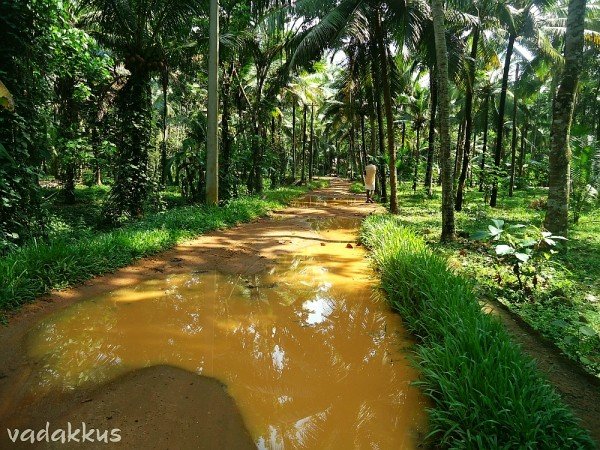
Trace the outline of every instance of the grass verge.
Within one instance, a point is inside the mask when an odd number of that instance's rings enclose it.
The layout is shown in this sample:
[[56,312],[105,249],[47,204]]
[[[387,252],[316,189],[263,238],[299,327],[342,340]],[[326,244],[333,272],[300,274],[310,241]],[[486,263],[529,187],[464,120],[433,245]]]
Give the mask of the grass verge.
[[14,251],[0,259],[0,312],[15,308],[53,289],[61,289],[92,277],[130,264],[133,260],[162,251],[184,240],[192,238],[208,231],[227,227],[259,217],[271,210],[283,207],[293,199],[310,189],[320,186],[323,182],[317,182],[308,187],[287,187],[266,192],[262,197],[244,197],[230,201],[224,207],[191,206],[174,208],[163,213],[150,215],[141,220],[109,232],[83,231],[77,236],[69,235],[45,242],[33,242]]
[[[561,250],[549,260],[541,259],[536,263],[538,270],[538,286],[527,295],[521,290],[511,265],[498,262],[493,246],[465,237],[459,237],[454,243],[440,243],[441,221],[440,209],[441,191],[435,186],[434,196],[430,198],[423,191],[412,192],[411,183],[402,183],[399,187],[400,222],[422,236],[432,248],[450,259],[450,265],[468,278],[476,281],[475,292],[477,297],[497,300],[550,340],[563,352],[593,375],[600,376],[600,209],[596,208],[584,214],[578,224],[570,224],[568,251]],[[536,188],[516,190],[513,197],[501,196],[497,207],[492,209],[484,201],[483,194],[474,190],[467,191],[463,211],[456,213],[457,228],[462,236],[468,236],[475,232],[488,229],[492,219],[502,219],[509,225],[523,224],[540,227],[545,216],[544,201],[547,196],[547,190]]]
[[593,442],[545,379],[540,375],[531,359],[525,356],[496,319],[482,313],[469,281],[449,269],[446,258],[433,252],[421,237],[402,225],[398,219],[388,215],[375,215],[366,219],[361,230],[361,240],[371,249],[373,259],[380,272],[382,285],[393,307],[400,312],[409,330],[417,337],[416,360],[422,375],[418,384],[434,405],[429,409],[431,441],[443,448],[531,448],[595,448]]

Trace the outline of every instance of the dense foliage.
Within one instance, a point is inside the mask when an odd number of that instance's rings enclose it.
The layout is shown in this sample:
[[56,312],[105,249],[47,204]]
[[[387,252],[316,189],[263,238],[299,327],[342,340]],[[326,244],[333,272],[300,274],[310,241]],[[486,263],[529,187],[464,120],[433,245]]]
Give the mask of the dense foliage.
[[[493,207],[501,196],[530,185],[551,186],[546,224],[556,235],[568,232],[550,217],[570,206],[573,222],[596,204],[600,176],[599,137],[600,26],[597,1],[536,0],[448,2],[439,21],[432,6],[421,0],[403,3],[380,1],[261,0],[243,3],[225,0],[220,7],[220,200],[290,182],[310,180],[316,174],[334,173],[360,179],[366,161],[372,157],[379,166],[378,195],[397,213],[397,176],[431,195],[434,184],[443,184],[444,240],[454,238],[453,207],[462,210],[467,189],[478,189]],[[40,187],[58,180],[65,204],[75,203],[74,188],[79,183],[111,185],[111,191],[103,207],[102,226],[114,226],[162,207],[161,190],[176,185],[189,202],[203,201],[205,191],[208,4],[191,0],[175,2],[18,0],[1,2],[0,77],[3,98],[0,108],[1,207],[0,244],[3,252],[48,233],[47,199]],[[570,126],[551,135],[552,116]],[[577,61],[577,73],[568,72],[566,61]],[[566,133],[571,135],[566,145],[556,140]],[[575,36],[568,44],[564,36]]]

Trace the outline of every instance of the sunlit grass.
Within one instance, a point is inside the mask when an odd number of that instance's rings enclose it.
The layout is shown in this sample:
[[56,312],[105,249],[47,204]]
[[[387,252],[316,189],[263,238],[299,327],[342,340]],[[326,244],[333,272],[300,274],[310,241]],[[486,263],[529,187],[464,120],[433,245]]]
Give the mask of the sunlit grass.
[[442,448],[594,448],[592,441],[544,378],[536,370],[534,364],[510,339],[503,327],[494,317],[482,313],[470,281],[450,270],[445,257],[431,250],[424,240],[413,230],[403,225],[401,219],[387,215],[379,215],[366,218],[361,231],[361,239],[371,249],[374,262],[381,274],[381,283],[393,307],[399,311],[410,331],[417,337],[416,360],[422,375],[419,384],[424,393],[430,397],[433,405],[429,411],[431,432],[429,436],[431,442]]

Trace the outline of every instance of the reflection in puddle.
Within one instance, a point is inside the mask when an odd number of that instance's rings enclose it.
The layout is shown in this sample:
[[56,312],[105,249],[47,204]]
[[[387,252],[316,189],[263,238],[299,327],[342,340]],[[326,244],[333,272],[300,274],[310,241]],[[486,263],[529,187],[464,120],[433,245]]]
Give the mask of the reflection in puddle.
[[158,364],[168,364],[216,378],[226,384],[259,448],[410,448],[416,446],[416,433],[424,427],[424,400],[410,382],[417,377],[404,358],[400,346],[406,343],[399,317],[375,296],[371,272],[360,248],[349,249],[341,242],[350,240],[358,222],[315,224],[330,229],[321,231],[322,240],[296,254],[281,258],[273,269],[261,275],[249,277],[208,273],[171,276],[144,282],[132,288],[118,290],[76,304],[47,318],[29,334],[29,356],[41,362],[37,382],[40,389],[70,389],[104,382],[131,370]]

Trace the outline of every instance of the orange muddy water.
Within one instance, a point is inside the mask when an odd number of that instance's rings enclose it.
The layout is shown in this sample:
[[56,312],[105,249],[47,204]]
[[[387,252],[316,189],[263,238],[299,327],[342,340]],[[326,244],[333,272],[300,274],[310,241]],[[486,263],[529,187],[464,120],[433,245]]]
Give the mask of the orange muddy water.
[[45,318],[29,332],[26,342],[29,357],[38,362],[33,387],[41,393],[57,389],[68,390],[102,384],[130,371],[156,365],[169,365],[221,380],[236,403],[257,448],[416,448],[425,429],[424,398],[411,383],[417,376],[404,355],[404,347],[410,344],[397,314],[392,313],[375,288],[375,278],[362,248],[354,244],[359,218],[310,219],[312,229],[319,234],[313,244],[278,258],[274,267],[262,273],[246,276],[206,272],[167,275],[78,302]]

